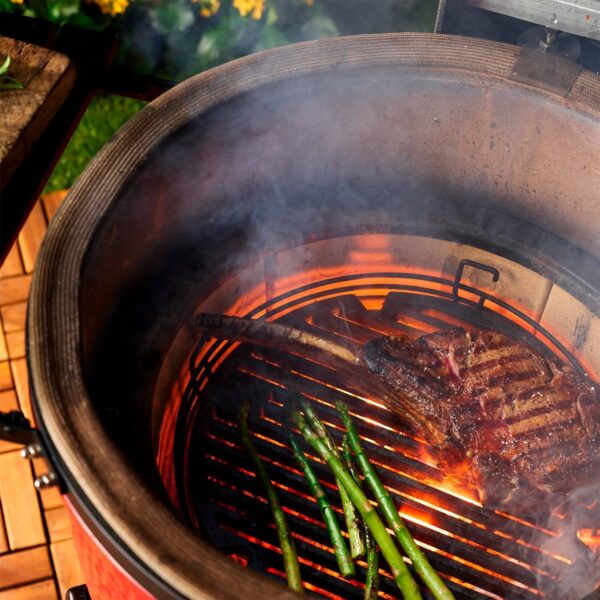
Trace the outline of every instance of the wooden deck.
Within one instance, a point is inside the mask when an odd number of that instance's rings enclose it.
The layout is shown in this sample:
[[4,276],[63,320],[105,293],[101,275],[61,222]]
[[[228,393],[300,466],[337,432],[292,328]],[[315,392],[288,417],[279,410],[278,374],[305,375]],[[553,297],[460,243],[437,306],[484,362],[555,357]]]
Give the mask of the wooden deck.
[[[67,589],[84,582],[73,542],[69,518],[57,488],[51,488],[37,493],[33,484],[34,477],[47,471],[42,458],[31,462],[21,458],[19,446],[0,441],[0,600],[46,600],[64,598]],[[26,304],[36,257],[50,220],[64,197],[61,192],[45,196],[37,203],[12,250],[0,268],[0,412],[19,408],[32,421],[31,403],[29,395],[25,357],[25,326]]]

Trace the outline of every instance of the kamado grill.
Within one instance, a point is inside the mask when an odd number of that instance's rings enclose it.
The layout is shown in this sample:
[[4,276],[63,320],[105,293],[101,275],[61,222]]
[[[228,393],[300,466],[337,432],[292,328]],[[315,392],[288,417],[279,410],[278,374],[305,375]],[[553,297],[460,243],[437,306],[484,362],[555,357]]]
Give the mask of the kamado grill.
[[[294,535],[307,591],[330,598],[362,598],[363,564],[354,581],[341,578],[316,504],[289,452],[289,403],[298,393],[310,401],[338,436],[342,428],[333,406],[341,398],[348,404],[366,448],[416,540],[458,598],[581,598],[597,588],[600,514],[593,486],[541,508],[536,515],[516,514],[480,504],[476,491],[460,484],[460,475],[436,468],[433,450],[373,397],[353,387],[326,363],[243,343],[203,336],[195,321],[200,313],[228,314],[294,325],[356,348],[380,335],[407,334],[413,337],[458,326],[498,329],[600,381],[600,77],[560,53],[441,33],[378,35],[310,42],[248,57],[192,78],[153,102],[122,129],[80,178],[50,230],[38,264],[29,308],[28,341],[29,362],[42,443],[56,470],[47,477],[62,483],[74,517],[76,539],[92,599],[163,597],[289,597],[276,536],[263,491],[240,444],[235,418],[241,399],[251,400],[250,431],[275,485]],[[584,51],[597,37],[600,7],[590,0],[585,8],[576,3],[506,3],[518,38],[535,23],[568,31]],[[477,13],[495,23],[494,2],[442,3],[439,29],[446,32]],[[570,19],[549,23],[529,6],[573,4]],[[399,596],[383,562],[381,598]],[[318,475],[330,490],[334,483],[323,463],[316,461]],[[577,408],[567,405],[556,418],[569,422]],[[544,31],[542,45],[552,45],[555,35]]]

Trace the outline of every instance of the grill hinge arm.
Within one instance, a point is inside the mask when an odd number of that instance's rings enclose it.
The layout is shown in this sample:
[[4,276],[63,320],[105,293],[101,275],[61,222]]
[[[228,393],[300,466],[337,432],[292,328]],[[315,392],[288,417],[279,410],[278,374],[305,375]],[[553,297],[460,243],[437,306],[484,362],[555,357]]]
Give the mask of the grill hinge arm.
[[32,428],[29,421],[21,411],[12,411],[8,412],[0,412],[0,439],[13,443],[20,444],[27,446],[39,445],[40,441],[38,431],[34,428]]

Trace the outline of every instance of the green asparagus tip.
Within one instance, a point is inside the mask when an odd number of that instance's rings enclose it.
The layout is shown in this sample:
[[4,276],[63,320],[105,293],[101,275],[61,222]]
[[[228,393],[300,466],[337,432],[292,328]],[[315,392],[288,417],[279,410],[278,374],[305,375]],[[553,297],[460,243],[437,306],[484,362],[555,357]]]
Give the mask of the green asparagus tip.
[[297,410],[293,413],[292,418],[298,429],[302,431],[302,430],[306,425],[306,420],[303,414],[298,410]]
[[301,449],[298,438],[293,434],[289,435],[289,440],[293,450],[294,454],[299,454],[301,453]]
[[298,397],[299,402],[302,407],[303,411],[310,410],[310,404],[305,397],[299,394]]
[[344,402],[340,401],[339,401],[337,402],[336,403],[336,407],[338,411],[342,416],[347,417],[349,416],[349,411],[348,407]]

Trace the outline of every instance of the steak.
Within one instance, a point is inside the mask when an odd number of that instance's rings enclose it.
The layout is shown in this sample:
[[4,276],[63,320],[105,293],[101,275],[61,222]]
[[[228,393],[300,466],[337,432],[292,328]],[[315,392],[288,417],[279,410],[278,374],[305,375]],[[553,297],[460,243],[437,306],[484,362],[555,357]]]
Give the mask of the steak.
[[521,510],[551,493],[563,494],[593,481],[600,481],[600,398],[597,386],[554,358],[546,358],[526,343],[512,339],[500,332],[480,329],[466,330],[459,328],[423,336],[414,341],[404,337],[381,337],[365,344],[358,352],[358,364],[395,393],[387,395],[390,407],[401,416],[407,401],[422,418],[412,427],[422,436],[436,446],[438,459],[448,467],[467,458],[472,467],[470,471],[473,487],[479,490],[481,501],[493,506],[517,504]]
[[597,385],[557,359],[545,357],[529,345],[493,330],[457,328],[423,336],[415,340],[404,336],[379,337],[368,342],[356,352],[324,337],[276,323],[218,315],[201,314],[196,317],[196,325],[205,332],[219,338],[233,339],[276,348],[335,366],[358,388],[375,395],[434,448],[441,467],[448,467],[467,462],[469,486],[478,491],[481,501],[490,506],[516,506],[522,511],[535,512],[537,502],[553,494],[565,494],[578,487],[600,480],[600,396]]

